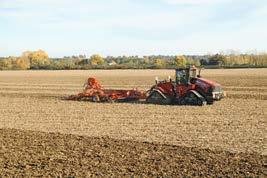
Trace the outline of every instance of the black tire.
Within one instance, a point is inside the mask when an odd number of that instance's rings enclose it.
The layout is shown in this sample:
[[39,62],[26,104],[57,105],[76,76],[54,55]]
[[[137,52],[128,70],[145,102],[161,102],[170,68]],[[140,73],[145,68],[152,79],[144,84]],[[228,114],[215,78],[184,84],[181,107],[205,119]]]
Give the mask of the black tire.
[[196,91],[202,95],[205,99],[206,100],[206,104],[210,105],[214,103],[214,101],[212,97],[212,94],[209,95],[204,92],[201,88],[197,88]]
[[106,101],[109,103],[114,103],[115,102],[112,98],[108,97]]
[[206,101],[202,101],[200,98],[197,102],[198,107],[199,106],[203,106],[207,104],[207,102]]
[[149,95],[146,100],[147,103],[156,104],[170,104],[172,103],[170,98],[168,96],[164,96],[167,98],[165,98],[157,91],[152,91]]
[[82,98],[82,96],[79,96],[75,99],[78,101],[82,101],[83,96]]
[[[195,105],[202,106],[206,104],[207,103],[205,98],[202,95],[196,91],[192,92],[193,91],[189,91],[186,95],[185,98],[186,104],[191,105]],[[196,92],[198,93],[195,93]]]
[[99,96],[98,95],[94,95],[93,97],[92,95],[92,101],[95,102],[99,102],[100,100]]

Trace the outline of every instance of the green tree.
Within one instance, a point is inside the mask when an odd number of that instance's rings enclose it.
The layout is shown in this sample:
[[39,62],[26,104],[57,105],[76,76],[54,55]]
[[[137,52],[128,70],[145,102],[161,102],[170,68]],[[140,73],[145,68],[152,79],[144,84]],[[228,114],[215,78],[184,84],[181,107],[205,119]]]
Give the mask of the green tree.
[[165,66],[163,65],[165,65],[163,60],[159,58],[156,58],[154,61],[154,66],[157,68],[161,68]]
[[195,64],[195,60],[193,58],[189,57],[187,57],[186,60],[186,64],[189,65],[194,65]]
[[227,59],[225,55],[217,54],[210,57],[210,62],[212,65],[225,66],[226,65],[228,60]]

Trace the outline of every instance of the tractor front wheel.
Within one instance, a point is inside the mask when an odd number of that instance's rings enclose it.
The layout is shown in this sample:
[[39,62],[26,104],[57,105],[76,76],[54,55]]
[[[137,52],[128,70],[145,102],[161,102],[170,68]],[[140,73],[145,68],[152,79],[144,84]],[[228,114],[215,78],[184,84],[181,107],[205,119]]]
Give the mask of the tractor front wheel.
[[202,106],[207,104],[207,102],[204,97],[197,92],[195,91],[190,91],[186,94],[185,98],[182,99],[185,100],[186,104],[191,105],[195,105]]

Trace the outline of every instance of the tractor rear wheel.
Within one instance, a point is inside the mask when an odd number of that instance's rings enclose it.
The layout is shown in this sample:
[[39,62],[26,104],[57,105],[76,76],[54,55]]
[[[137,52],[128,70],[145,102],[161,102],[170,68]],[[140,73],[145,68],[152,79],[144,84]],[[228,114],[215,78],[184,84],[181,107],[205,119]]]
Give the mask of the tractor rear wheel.
[[171,98],[155,90],[156,91],[152,91],[149,95],[146,100],[147,103],[156,104],[171,104],[172,101]]

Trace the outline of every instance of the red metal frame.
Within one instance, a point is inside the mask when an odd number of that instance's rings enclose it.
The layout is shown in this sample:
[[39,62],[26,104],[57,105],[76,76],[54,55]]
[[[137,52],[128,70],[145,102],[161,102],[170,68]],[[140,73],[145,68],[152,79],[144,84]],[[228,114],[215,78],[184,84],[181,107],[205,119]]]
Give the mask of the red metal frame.
[[145,99],[146,97],[144,92],[137,89],[128,90],[118,89],[104,89],[95,78],[92,78],[90,77],[85,85],[85,87],[84,91],[76,95],[72,95],[67,99],[72,100],[79,100],[83,98],[91,98],[96,97],[100,100],[98,101],[107,101],[126,100],[134,100]]

